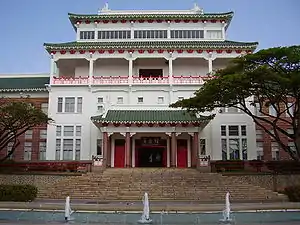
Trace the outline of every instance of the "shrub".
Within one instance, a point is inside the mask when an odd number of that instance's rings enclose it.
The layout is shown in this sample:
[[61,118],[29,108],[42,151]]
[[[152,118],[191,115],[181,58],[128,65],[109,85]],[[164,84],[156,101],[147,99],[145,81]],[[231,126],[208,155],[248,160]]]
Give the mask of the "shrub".
[[269,170],[273,171],[276,173],[300,173],[300,163],[296,161],[288,160],[284,160],[286,161],[269,161],[265,163],[265,164]]
[[300,202],[300,185],[295,185],[297,186],[290,186],[285,188],[284,190],[284,194],[286,194],[291,202]]
[[214,168],[216,172],[225,172],[240,171],[244,171],[244,162],[240,160],[229,160],[225,161],[221,160],[222,161],[216,161],[212,163]]
[[37,194],[38,191],[36,187],[31,185],[0,185],[0,201],[12,201],[21,202],[32,201],[36,198]]
[[261,172],[264,165],[264,162],[260,160],[252,160],[248,162],[249,166],[255,169],[256,172]]

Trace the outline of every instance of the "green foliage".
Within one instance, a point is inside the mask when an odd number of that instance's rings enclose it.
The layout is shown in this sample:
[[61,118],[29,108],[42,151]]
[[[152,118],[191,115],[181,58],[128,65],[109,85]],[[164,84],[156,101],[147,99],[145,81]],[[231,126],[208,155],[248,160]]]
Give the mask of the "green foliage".
[[[196,113],[208,112],[212,112],[216,109],[223,107],[235,107],[251,117],[255,123],[274,139],[278,142],[281,148],[290,154],[291,158],[296,160],[300,160],[300,46],[289,46],[262,50],[254,54],[251,54],[236,58],[224,69],[217,71],[215,77],[207,82],[196,92],[194,97],[176,102],[170,107],[179,107],[187,109]],[[294,141],[295,145],[295,150],[284,143],[287,138]],[[273,106],[277,114],[276,116],[269,114],[268,110],[263,109]],[[289,133],[282,127],[292,127],[294,134]],[[257,108],[261,115],[255,113]],[[275,131],[272,134],[271,130]]]
[[3,158],[0,161],[7,159],[14,151],[19,144],[18,138],[28,130],[36,126],[50,122],[52,120],[39,108],[34,107],[32,103],[27,99],[22,100],[24,101],[15,101],[10,99],[2,98],[0,101],[0,151],[7,151],[7,147],[8,143],[13,143],[11,152]]
[[36,187],[31,185],[0,185],[0,201],[10,201],[23,202],[32,201],[37,197],[37,193],[38,191]]
[[296,185],[298,186],[290,186],[285,188],[284,190],[284,194],[286,194],[291,202],[300,202],[300,185]]

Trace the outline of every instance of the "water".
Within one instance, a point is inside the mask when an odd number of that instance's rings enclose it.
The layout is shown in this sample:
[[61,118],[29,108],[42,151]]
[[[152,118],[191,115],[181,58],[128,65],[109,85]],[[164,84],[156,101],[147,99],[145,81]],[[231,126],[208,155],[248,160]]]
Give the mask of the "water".
[[[232,212],[231,217],[236,225],[300,225],[300,212],[296,211],[277,211],[275,212]],[[0,211],[0,223],[2,224],[64,224],[64,211],[13,211],[9,210],[7,211]],[[207,225],[216,225],[221,223],[219,221],[222,216],[222,212],[216,213],[176,213],[159,212],[155,213],[151,213],[150,216],[152,220],[152,224],[165,225],[194,225],[198,224]],[[72,215],[73,219],[69,224],[120,224],[124,225],[137,224],[140,217],[140,213],[112,213],[90,212],[77,212]]]
[[150,218],[150,207],[149,202],[148,193],[145,193],[143,199],[143,213],[140,220],[137,221],[142,224],[147,224],[152,223],[152,220]]

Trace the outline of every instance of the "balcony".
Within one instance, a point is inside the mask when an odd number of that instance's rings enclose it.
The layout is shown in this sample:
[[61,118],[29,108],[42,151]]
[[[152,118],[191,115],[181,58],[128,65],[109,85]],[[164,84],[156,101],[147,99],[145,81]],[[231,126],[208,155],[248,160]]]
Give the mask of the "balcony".
[[130,84],[135,85],[142,84],[165,85],[203,85],[205,81],[212,78],[211,76],[192,75],[190,76],[172,76],[171,78],[166,76],[162,77],[145,77],[133,76],[131,79],[127,76],[93,76],[89,80],[89,76],[69,77],[66,76],[62,77],[53,77],[52,80],[51,85],[95,85],[95,86],[100,85],[128,85]]

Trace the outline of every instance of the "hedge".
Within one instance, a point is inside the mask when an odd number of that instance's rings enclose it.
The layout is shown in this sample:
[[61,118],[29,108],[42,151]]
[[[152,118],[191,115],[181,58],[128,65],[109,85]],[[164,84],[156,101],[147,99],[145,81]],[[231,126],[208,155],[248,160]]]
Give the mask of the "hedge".
[[38,188],[32,185],[0,185],[0,201],[9,201],[22,202],[33,201],[37,196]]
[[295,185],[297,186],[290,186],[285,188],[284,190],[284,194],[286,194],[291,202],[300,202],[300,185]]

